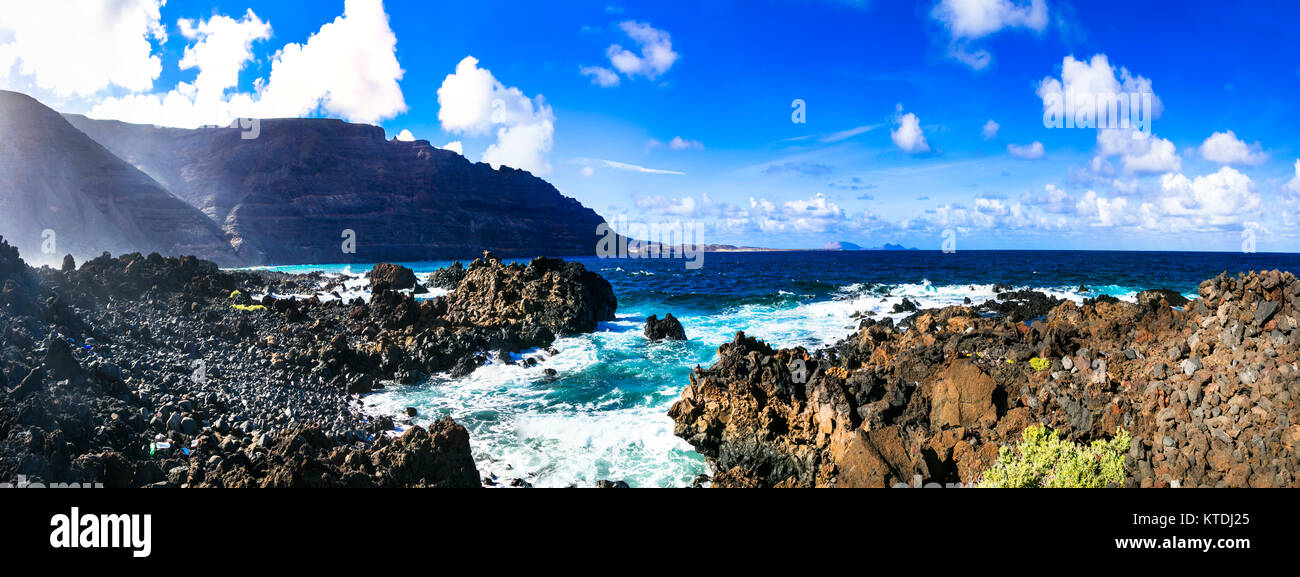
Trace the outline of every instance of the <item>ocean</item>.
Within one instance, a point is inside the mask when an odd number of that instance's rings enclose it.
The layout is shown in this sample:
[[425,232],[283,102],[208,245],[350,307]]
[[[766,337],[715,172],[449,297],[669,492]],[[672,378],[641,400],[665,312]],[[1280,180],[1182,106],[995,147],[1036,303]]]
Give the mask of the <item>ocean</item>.
[[[709,469],[703,459],[675,435],[667,411],[680,394],[693,367],[709,365],[716,361],[717,347],[742,330],[779,347],[804,346],[810,350],[837,342],[855,331],[854,313],[870,311],[899,320],[908,315],[890,312],[906,297],[926,308],[960,304],[968,297],[977,304],[995,298],[995,284],[1035,289],[1056,297],[1079,301],[1104,294],[1131,301],[1142,289],[1169,288],[1195,298],[1199,282],[1219,274],[1275,269],[1300,271],[1300,254],[990,251],[864,251],[824,252],[708,253],[700,270],[687,270],[683,260],[570,258],[609,279],[619,300],[617,320],[601,324],[596,333],[559,339],[557,356],[529,350],[518,357],[536,357],[538,365],[492,363],[459,380],[438,376],[414,386],[394,386],[365,398],[366,406],[377,414],[398,415],[406,406],[418,409],[417,425],[450,415],[469,430],[479,472],[504,484],[518,478],[540,487],[590,486],[599,480],[625,481],[633,486],[672,487],[688,485]],[[641,334],[645,317],[669,313],[680,318],[689,341],[650,343]],[[317,271],[350,277],[351,297],[364,295],[362,276],[370,266],[326,265],[273,268],[287,273]],[[422,277],[450,262],[403,263]]]

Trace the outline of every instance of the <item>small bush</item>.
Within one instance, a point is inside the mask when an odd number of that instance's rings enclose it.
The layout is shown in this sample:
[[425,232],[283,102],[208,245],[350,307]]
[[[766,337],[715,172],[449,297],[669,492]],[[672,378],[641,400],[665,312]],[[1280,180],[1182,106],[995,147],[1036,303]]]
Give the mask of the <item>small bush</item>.
[[1115,437],[1105,441],[1099,440],[1086,447],[1062,440],[1057,432],[1036,424],[1024,430],[1021,444],[1015,449],[1005,446],[1000,448],[998,462],[984,474],[980,487],[1003,488],[1099,488],[1122,485],[1126,478],[1125,459],[1132,440],[1131,433],[1121,429]]

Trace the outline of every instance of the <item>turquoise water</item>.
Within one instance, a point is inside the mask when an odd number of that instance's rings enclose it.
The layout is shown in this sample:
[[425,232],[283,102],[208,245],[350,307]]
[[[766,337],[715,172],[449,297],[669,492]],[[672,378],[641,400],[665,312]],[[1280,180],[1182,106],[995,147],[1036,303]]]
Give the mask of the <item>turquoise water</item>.
[[[687,383],[691,368],[715,363],[717,347],[741,330],[781,347],[801,345],[811,349],[836,342],[855,331],[854,312],[871,311],[900,320],[906,314],[890,314],[893,305],[908,297],[925,307],[960,304],[967,296],[977,303],[994,298],[995,282],[1034,288],[1059,297],[1080,300],[1103,293],[1132,301],[1137,291],[1153,288],[1172,288],[1193,297],[1199,281],[1225,270],[1300,269],[1297,256],[1172,253],[982,253],[971,251],[952,256],[934,252],[794,253],[708,254],[703,270],[687,271],[681,261],[575,259],[610,280],[619,299],[618,319],[601,325],[596,333],[558,340],[556,357],[532,350],[520,356],[538,358],[538,366],[490,364],[456,381],[440,376],[414,387],[393,386],[364,400],[372,411],[395,416],[408,406],[419,409],[416,425],[449,415],[468,428],[481,474],[496,476],[502,484],[519,477],[537,486],[588,486],[601,479],[623,480],[634,486],[685,486],[709,470],[701,457],[675,435],[667,411]],[[690,340],[678,343],[650,343],[640,335],[645,317],[671,312],[682,321]],[[369,269],[363,264],[276,268],[288,272],[320,271],[357,277]],[[403,263],[422,275],[450,263]],[[552,379],[543,374],[548,367],[559,374]],[[362,281],[350,283],[360,294]]]

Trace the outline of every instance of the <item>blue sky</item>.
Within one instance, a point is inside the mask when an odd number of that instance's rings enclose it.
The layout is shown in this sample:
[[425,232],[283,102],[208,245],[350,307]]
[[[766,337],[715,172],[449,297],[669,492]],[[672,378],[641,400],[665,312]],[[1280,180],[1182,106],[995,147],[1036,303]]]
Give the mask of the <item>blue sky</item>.
[[[81,19],[68,9],[0,6],[0,85],[30,93],[61,110],[132,121],[185,126],[228,121],[231,116],[327,116],[382,125],[392,137],[402,133],[461,151],[472,160],[529,168],[607,218],[623,215],[635,221],[703,223],[707,242],[783,248],[816,247],[831,241],[939,248],[946,230],[955,231],[960,248],[1028,248],[1240,250],[1248,234],[1262,251],[1300,251],[1294,225],[1300,214],[1300,152],[1293,136],[1300,105],[1300,51],[1287,27],[1300,19],[1296,3],[1138,2],[1023,0],[930,0],[917,3],[839,0],[764,0],[683,2],[517,2],[181,0],[115,0],[121,11]],[[1134,138],[1127,131],[1044,127],[1045,85],[1063,93],[1150,92],[1158,104],[1150,138]],[[792,123],[793,101],[805,102],[806,124]],[[70,46],[60,55],[37,39],[51,36]]]

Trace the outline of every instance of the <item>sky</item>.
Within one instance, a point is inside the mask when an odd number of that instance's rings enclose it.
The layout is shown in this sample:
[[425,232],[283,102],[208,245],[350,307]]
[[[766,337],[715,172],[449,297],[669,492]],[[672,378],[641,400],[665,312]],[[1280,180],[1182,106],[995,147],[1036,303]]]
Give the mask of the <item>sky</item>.
[[[30,94],[60,111],[159,125],[197,127],[244,117],[328,117],[383,126],[390,138],[425,140],[476,161],[527,169],[609,219],[646,225],[680,223],[703,230],[702,242],[778,248],[816,248],[836,240],[870,247],[892,242],[918,248],[1005,249],[1181,250],[1300,252],[1300,149],[1294,135],[1300,112],[1300,48],[1290,28],[1300,17],[1300,4],[1282,1],[1240,3],[1029,0],[704,0],[695,2],[355,0],[101,0],[0,0],[0,87]],[[1087,122],[1096,100],[1110,94],[1134,103],[1125,113]]]

